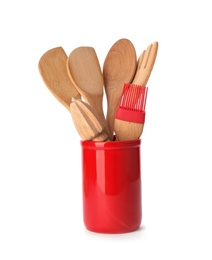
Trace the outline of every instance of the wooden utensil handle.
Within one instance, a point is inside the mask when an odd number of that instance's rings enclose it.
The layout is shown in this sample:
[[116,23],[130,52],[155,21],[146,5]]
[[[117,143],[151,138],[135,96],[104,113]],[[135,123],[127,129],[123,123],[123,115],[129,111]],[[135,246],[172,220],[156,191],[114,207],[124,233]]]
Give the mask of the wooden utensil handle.
[[92,139],[91,141],[110,141],[110,140],[107,134],[103,132],[101,133],[97,136]]
[[87,101],[88,103],[98,115],[99,116],[99,120],[101,120],[102,125],[104,129],[104,132],[110,137],[108,138],[112,138],[112,135],[110,135],[110,130],[109,132],[108,126],[106,122],[105,116],[104,114],[102,100],[99,98],[94,98],[90,97],[92,98],[87,98]]

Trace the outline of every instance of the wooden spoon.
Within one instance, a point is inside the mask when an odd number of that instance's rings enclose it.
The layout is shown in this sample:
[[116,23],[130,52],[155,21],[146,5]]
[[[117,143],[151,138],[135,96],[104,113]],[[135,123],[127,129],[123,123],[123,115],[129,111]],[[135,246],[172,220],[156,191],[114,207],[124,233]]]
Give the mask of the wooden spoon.
[[78,47],[71,52],[68,58],[67,63],[67,68],[68,74],[70,78],[74,85],[81,95],[85,100],[97,113],[106,126],[105,118],[103,110],[103,102],[102,104],[103,98],[103,77],[100,65],[94,48],[90,47]]
[[81,97],[79,93],[76,88],[75,88],[68,75],[66,67],[67,58],[68,58],[65,52],[62,47],[57,47],[50,50],[49,50],[45,53],[43,55],[40,59],[38,65],[39,71],[41,75],[44,82],[52,94],[56,97],[58,101],[64,105],[69,111],[70,108],[70,104],[72,100],[72,98],[80,99]]
[[124,83],[130,83],[134,76],[136,69],[137,65],[137,61],[136,52],[134,47],[130,40],[123,38],[114,43],[110,49],[105,59],[103,67],[103,71],[104,85],[107,98],[107,110],[106,121],[110,132],[110,136],[113,136],[114,128],[114,123],[115,115],[120,99]]
[[74,100],[70,105],[70,110],[74,124],[82,140],[99,141],[110,141],[108,136],[104,131],[104,125],[101,119],[98,115],[95,110],[93,110],[91,106],[85,102],[81,100]]

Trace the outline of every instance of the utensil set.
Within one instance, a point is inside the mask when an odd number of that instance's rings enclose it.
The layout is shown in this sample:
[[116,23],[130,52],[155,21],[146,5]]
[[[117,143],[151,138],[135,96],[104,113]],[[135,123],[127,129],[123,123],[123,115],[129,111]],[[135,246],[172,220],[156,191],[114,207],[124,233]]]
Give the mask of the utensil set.
[[[112,141],[131,140],[138,139],[142,135],[145,118],[145,108],[148,89],[146,85],[151,73],[156,59],[158,48],[158,42],[151,43],[141,54],[137,61],[137,56],[134,46],[130,40],[124,38],[115,42],[109,50],[104,62],[102,71],[95,49],[92,47],[79,47],[74,49],[68,57],[62,47],[53,48],[42,55],[38,64],[38,68],[41,76],[45,84],[58,101],[70,111],[73,122],[82,140],[99,141]],[[107,98],[107,105],[106,118],[104,114],[103,105],[104,90]]]

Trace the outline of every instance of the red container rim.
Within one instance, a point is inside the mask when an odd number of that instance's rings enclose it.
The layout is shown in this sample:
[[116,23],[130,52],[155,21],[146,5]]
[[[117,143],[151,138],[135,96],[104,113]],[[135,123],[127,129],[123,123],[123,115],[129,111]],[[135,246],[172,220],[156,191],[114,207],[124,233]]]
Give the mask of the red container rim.
[[84,140],[86,141],[81,140],[81,145],[84,149],[88,148],[86,149],[103,150],[109,149],[107,150],[114,149],[127,149],[132,148],[139,147],[141,142],[141,139],[137,139],[135,140],[117,141],[109,141],[105,142],[99,141],[90,141]]

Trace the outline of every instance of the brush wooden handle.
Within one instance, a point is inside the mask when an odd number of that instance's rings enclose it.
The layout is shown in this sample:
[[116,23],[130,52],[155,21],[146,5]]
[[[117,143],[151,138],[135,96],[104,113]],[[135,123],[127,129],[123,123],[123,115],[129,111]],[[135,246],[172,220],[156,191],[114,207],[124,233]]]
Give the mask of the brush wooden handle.
[[133,140],[140,138],[141,135],[143,131],[144,124],[135,123],[131,122],[123,121],[124,120],[115,119],[115,125],[116,141]]

